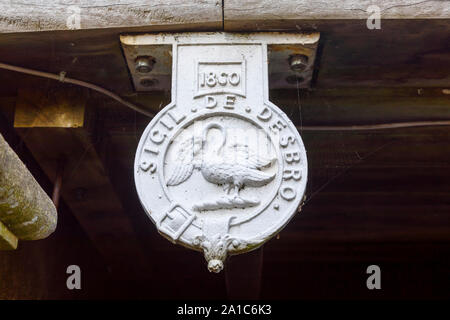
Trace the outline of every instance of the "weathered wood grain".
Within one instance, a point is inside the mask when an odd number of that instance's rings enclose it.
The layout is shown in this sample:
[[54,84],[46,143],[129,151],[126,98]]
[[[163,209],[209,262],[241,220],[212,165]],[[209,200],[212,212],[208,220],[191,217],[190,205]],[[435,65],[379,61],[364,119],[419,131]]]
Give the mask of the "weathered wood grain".
[[[156,27],[169,26],[178,30],[204,28],[219,29],[241,24],[247,25],[253,21],[266,21],[270,23],[275,21],[308,20],[365,19],[371,14],[366,11],[368,7],[374,4],[371,0],[357,1],[353,0],[337,1],[311,1],[301,0],[293,1],[287,0],[277,1],[265,0],[253,1],[227,0],[223,2],[216,0],[187,1],[175,0],[162,1],[158,0],[149,1],[137,0],[128,1],[122,0],[115,1],[103,0],[90,1],[86,0],[78,0],[59,2],[44,0],[33,0],[25,2],[6,0],[1,0],[0,5],[0,32],[22,32],[60,30],[114,28],[152,26]],[[392,0],[382,0],[375,3],[380,7],[382,19],[448,19],[450,12],[450,8],[447,0],[427,0],[423,1],[405,0],[396,1]],[[254,23],[255,30],[259,27]],[[222,18],[222,8],[224,14]]]
[[221,1],[215,0],[199,0],[195,1],[175,0],[154,0],[150,1],[140,0],[118,0],[114,1],[104,0],[83,0],[61,1],[35,0],[21,1],[0,0],[0,33],[60,30],[86,29],[150,26],[158,27],[165,26],[171,26],[180,30],[184,28],[203,28],[207,27],[213,29],[222,27],[222,10]]
[[0,134],[0,219],[7,228],[17,237],[22,240],[34,240],[46,238],[55,230],[57,222],[57,213],[53,203],[34,178],[23,163]]
[[327,0],[316,1],[300,0],[282,0],[278,1],[268,0],[254,0],[250,1],[230,0],[224,0],[224,16],[225,26],[241,21],[274,20],[314,20],[329,19],[333,20],[344,19],[366,19],[372,14],[367,11],[370,6],[375,5],[379,7],[382,19],[448,19],[450,15],[450,6],[448,1],[436,0],[380,0],[376,1],[368,0],[335,0],[331,1]]

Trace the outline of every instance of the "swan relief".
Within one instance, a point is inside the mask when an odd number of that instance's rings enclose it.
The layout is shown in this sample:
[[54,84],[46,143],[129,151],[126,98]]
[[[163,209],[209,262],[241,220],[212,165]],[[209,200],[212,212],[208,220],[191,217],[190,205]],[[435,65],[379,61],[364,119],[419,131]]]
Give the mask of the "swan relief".
[[[254,198],[247,198],[240,195],[240,190],[246,187],[259,188],[271,182],[275,177],[276,173],[266,173],[260,169],[269,168],[276,162],[276,158],[258,154],[251,145],[238,142],[229,143],[226,128],[218,122],[210,122],[204,127],[201,137],[190,136],[179,144],[174,161],[175,165],[166,182],[168,186],[176,186],[188,180],[196,169],[206,181],[223,187],[224,193],[222,197],[195,204],[192,209],[198,211],[253,207],[259,204],[261,200]],[[219,130],[219,143],[212,143],[216,140],[207,138],[213,129]]]

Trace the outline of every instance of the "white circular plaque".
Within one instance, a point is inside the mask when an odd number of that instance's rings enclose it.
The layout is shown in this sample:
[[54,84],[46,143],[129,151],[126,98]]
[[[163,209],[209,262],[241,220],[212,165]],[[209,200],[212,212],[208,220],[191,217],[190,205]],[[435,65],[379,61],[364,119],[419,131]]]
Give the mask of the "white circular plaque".
[[135,179],[137,191],[143,207],[162,235],[172,241],[193,249],[203,251],[210,271],[220,272],[227,254],[238,254],[257,248],[280,231],[296,213],[303,198],[307,179],[307,159],[302,140],[296,128],[285,114],[267,99],[266,45],[232,45],[221,43],[206,46],[198,45],[174,46],[175,63],[173,84],[173,102],[158,113],[143,132],[137,151],[135,161]]

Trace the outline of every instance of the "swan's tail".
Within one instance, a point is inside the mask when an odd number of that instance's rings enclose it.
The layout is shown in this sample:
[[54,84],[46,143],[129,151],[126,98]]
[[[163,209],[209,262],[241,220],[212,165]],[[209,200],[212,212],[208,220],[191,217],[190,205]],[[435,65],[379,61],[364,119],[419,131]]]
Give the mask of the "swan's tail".
[[257,170],[249,169],[251,170],[248,170],[246,175],[245,178],[245,185],[247,185],[253,187],[259,187],[264,185],[268,183],[274,179],[275,175],[276,174],[268,174],[264,172]]

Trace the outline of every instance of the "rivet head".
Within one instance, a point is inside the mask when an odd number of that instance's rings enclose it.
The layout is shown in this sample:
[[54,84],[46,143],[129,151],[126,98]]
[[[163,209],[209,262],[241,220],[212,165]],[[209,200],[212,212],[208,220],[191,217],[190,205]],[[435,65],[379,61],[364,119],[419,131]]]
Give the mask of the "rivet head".
[[251,112],[251,108],[250,107],[246,107],[245,111],[248,113]]
[[137,72],[142,73],[148,73],[152,71],[155,60],[153,57],[147,56],[140,56],[136,58],[135,63],[135,68]]
[[290,56],[289,60],[289,64],[292,71],[297,72],[302,72],[307,68],[308,64],[308,60],[309,60],[308,56],[300,54],[296,54],[298,55],[294,55]]

